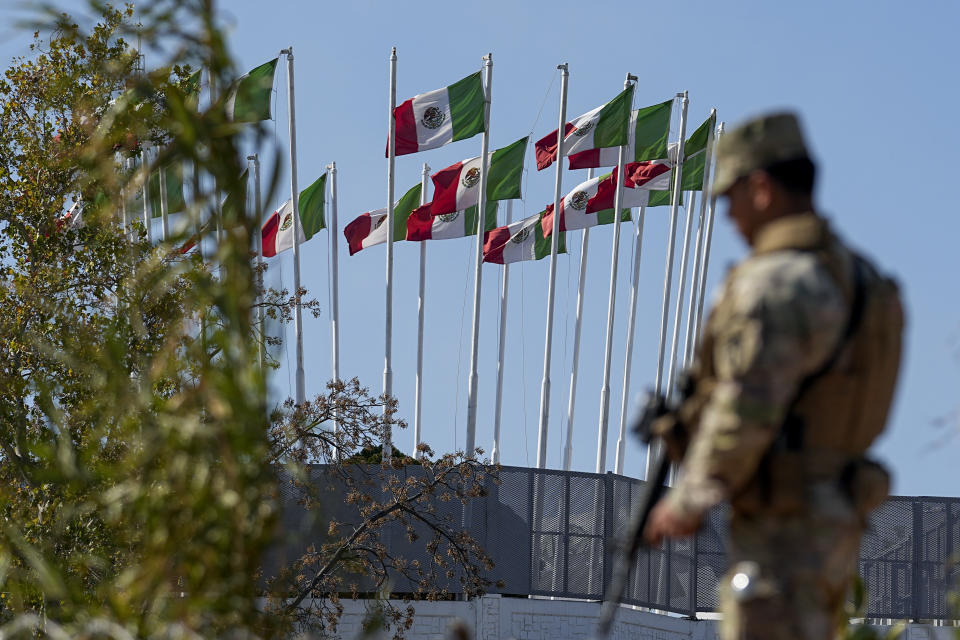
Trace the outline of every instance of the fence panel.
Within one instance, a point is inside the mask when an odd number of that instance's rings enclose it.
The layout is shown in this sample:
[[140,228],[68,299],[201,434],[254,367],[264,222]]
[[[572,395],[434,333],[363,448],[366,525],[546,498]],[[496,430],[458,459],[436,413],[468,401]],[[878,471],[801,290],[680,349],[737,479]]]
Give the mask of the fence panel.
[[[488,577],[501,583],[490,592],[514,595],[534,595],[596,600],[604,598],[611,577],[617,541],[625,534],[632,509],[640,498],[643,482],[622,476],[502,466],[498,480],[489,479],[487,496],[464,509],[462,520],[496,565]],[[861,548],[859,567],[868,595],[867,615],[872,618],[953,619],[956,615],[945,603],[950,589],[958,589],[960,570],[952,560],[960,550],[960,498],[893,497],[872,515]],[[641,551],[633,565],[623,603],[683,614],[718,610],[717,588],[726,569],[726,508],[712,509],[694,541],[675,541],[661,548]],[[322,519],[307,517],[302,506],[303,491],[282,487],[284,533],[281,543],[264,559],[270,567],[295,559],[309,544],[318,544],[325,528]],[[421,560],[429,560],[407,542],[401,530],[388,529],[384,535],[398,551]],[[349,522],[343,506],[334,506],[329,514]],[[319,484],[324,469],[317,465],[310,474]],[[451,581],[444,585],[456,594],[459,586]],[[456,511],[460,504],[442,506]]]

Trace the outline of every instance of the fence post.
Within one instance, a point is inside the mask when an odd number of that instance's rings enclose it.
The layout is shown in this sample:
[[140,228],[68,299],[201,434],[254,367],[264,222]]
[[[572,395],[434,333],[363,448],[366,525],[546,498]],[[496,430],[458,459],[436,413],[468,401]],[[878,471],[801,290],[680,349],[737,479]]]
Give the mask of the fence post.
[[955,524],[953,518],[953,508],[955,504],[960,504],[960,501],[947,501],[945,506],[946,510],[946,541],[944,563],[944,576],[947,587],[951,584],[951,577],[955,574],[960,574],[960,557],[954,558],[955,550],[953,546],[953,529]]
[[690,595],[690,606],[688,616],[691,620],[697,620],[698,588],[698,540],[701,532],[697,531],[691,539],[691,549],[690,574],[688,592]]
[[564,489],[564,503],[562,511],[563,520],[561,529],[562,533],[558,542],[558,549],[561,542],[563,545],[563,573],[562,588],[564,593],[569,593],[568,583],[569,565],[571,553],[570,548],[570,533],[569,529],[570,515],[570,507],[571,475],[566,471],[562,476],[564,479],[563,485]]
[[526,592],[528,594],[532,593],[533,587],[533,575],[534,567],[533,556],[536,550],[536,532],[535,519],[536,515],[534,501],[535,494],[534,490],[535,478],[535,471],[532,469],[528,469],[528,506],[530,534],[530,552],[527,559],[528,563],[527,578],[528,582]]
[[913,533],[911,583],[911,612],[910,619],[916,623],[921,617],[921,596],[920,592],[921,576],[921,562],[923,551],[923,504],[921,500],[915,498],[912,502],[913,526]]
[[608,471],[602,476],[603,492],[603,543],[601,600],[606,599],[609,582],[612,577],[611,566],[613,555],[613,550],[616,544],[616,532],[614,520],[613,495],[613,473]]

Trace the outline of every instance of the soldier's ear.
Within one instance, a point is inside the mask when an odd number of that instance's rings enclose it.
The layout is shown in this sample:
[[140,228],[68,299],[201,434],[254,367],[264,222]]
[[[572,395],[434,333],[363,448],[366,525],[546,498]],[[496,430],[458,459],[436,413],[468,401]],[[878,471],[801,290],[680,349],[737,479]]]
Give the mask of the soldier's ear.
[[769,211],[775,202],[777,185],[767,173],[758,170],[750,173],[746,178],[752,206],[754,210],[761,212]]

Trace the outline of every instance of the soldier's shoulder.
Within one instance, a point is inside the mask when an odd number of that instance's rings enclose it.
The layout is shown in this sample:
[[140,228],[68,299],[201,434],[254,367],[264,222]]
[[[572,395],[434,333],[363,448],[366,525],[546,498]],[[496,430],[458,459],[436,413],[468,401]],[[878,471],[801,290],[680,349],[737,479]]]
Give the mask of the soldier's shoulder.
[[734,271],[730,290],[739,304],[747,308],[758,306],[776,307],[830,303],[842,300],[842,292],[833,277],[814,252],[795,250],[785,250],[747,257]]

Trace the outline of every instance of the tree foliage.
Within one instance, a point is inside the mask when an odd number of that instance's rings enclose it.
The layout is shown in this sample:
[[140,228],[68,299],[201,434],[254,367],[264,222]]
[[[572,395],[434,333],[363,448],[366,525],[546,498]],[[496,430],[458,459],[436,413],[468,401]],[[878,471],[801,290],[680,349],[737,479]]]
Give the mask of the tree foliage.
[[[234,125],[225,118],[222,98],[198,100],[193,73],[202,68],[212,87],[226,87],[237,77],[211,0],[156,0],[137,11],[90,2],[100,17],[90,29],[64,15],[44,14],[28,56],[14,59],[0,82],[0,623],[11,637],[275,636],[301,627],[331,633],[342,596],[367,593],[350,582],[350,572],[373,575],[372,591],[389,590],[389,574],[406,574],[416,586],[412,597],[444,597],[438,575],[457,580],[468,594],[482,592],[488,559],[437,504],[482,496],[486,469],[461,455],[434,459],[426,447],[416,465],[389,470],[357,464],[350,457],[377,444],[384,428],[401,426],[394,398],[372,396],[356,381],[332,381],[326,393],[301,406],[267,407],[266,378],[271,369],[258,367],[258,332],[252,319],[258,306],[283,322],[297,301],[316,312],[304,291],[261,291],[249,256],[257,215],[246,205],[243,148],[250,144],[280,159],[261,125]],[[277,539],[281,495],[288,484],[304,492],[303,509],[323,511],[330,497],[309,482],[314,463],[323,463],[356,509],[355,520],[335,523],[293,562],[263,576],[263,562]],[[152,170],[162,166],[184,167],[189,205],[167,242],[149,242],[142,223],[119,224]],[[377,537],[392,522],[424,537],[431,566],[417,566],[391,553]],[[224,230],[213,256],[179,252],[197,231],[218,226]],[[151,56],[163,64],[138,71],[139,53],[129,45],[137,40],[158,46]],[[148,141],[159,151],[147,166],[130,167]],[[84,224],[74,224],[63,213],[79,200]],[[387,609],[395,623],[410,619],[408,613]],[[272,174],[265,180],[268,202],[277,183]],[[233,195],[238,206],[219,206],[222,194]]]

